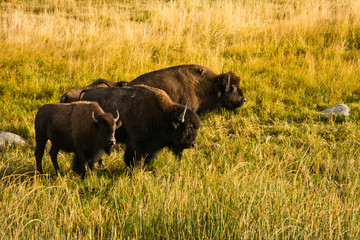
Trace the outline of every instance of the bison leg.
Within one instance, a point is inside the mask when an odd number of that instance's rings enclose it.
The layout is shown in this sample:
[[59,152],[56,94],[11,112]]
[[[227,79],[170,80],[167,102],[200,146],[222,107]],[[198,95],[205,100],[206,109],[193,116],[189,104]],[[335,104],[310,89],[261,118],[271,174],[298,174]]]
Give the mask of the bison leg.
[[73,161],[73,171],[79,174],[79,176],[80,174],[82,179],[85,179],[86,169],[86,163],[85,154],[80,151],[78,152],[76,152]]
[[47,140],[37,136],[36,137],[36,144],[35,153],[36,159],[37,169],[40,174],[43,174],[42,164],[42,160],[46,144]]
[[183,156],[183,152],[181,151],[177,153],[175,153],[175,154],[179,161],[180,160],[181,160]]
[[181,160],[183,156],[183,149],[172,149],[173,154],[174,153],[178,160]]
[[94,164],[95,164],[94,160],[90,159],[87,163],[90,170],[94,170]]
[[105,166],[105,164],[103,158],[102,160],[103,151],[101,150],[97,150],[99,151],[89,151],[87,156],[86,157],[87,161],[88,159],[88,165],[91,171],[92,170],[97,167],[95,165],[95,164],[102,165],[104,168]]
[[157,156],[159,151],[155,151],[157,152],[153,152],[148,154],[147,155],[145,159],[145,164],[147,164]]
[[102,167],[106,167],[106,166],[103,159],[101,157],[98,161],[98,165],[101,165]]
[[50,150],[50,154],[51,160],[55,169],[56,173],[58,173],[59,172],[60,174],[60,168],[58,164],[57,157],[59,150],[57,147],[53,146],[52,146]]
[[132,147],[128,145],[127,144],[124,156],[124,161],[127,166],[131,168],[135,166],[137,164],[141,162],[142,154],[140,151],[137,151]]
[[134,161],[135,153],[133,149],[131,147],[127,146],[126,147],[124,155],[124,161],[127,166],[131,168],[134,167]]

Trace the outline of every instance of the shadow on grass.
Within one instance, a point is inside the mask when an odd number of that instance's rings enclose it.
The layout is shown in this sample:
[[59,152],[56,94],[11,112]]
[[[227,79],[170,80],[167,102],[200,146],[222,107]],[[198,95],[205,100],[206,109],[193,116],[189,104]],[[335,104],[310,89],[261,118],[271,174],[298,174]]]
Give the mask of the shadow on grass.
[[[53,181],[57,180],[60,177],[64,177],[68,176],[81,180],[81,177],[70,169],[63,170],[61,173],[56,173],[55,170],[51,170],[50,172],[41,174],[37,172],[34,165],[30,164],[26,164],[28,165],[23,165],[14,169],[10,167],[5,167],[0,170],[0,180],[3,181],[14,181],[14,180],[18,181],[23,182],[35,177],[47,179]],[[125,166],[119,165],[121,166],[117,166],[105,167],[97,168],[93,170],[89,170],[86,174],[85,181],[89,178],[89,174],[97,177],[95,178],[102,178],[114,180],[125,176],[130,177],[134,174],[134,169],[130,169],[123,164]],[[144,169],[148,170],[147,166],[137,166]]]

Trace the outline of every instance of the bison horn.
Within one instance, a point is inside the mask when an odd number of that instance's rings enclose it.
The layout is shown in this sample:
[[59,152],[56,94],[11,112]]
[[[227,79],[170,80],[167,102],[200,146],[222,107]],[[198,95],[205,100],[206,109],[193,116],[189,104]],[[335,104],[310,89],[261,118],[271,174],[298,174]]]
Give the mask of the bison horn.
[[186,103],[184,110],[179,117],[180,122],[183,122],[181,123],[185,122],[185,116],[187,109],[187,105]]
[[117,122],[119,119],[119,113],[117,109],[116,111],[117,115],[115,119],[114,117],[114,121]]
[[223,81],[224,84],[225,82],[224,88],[225,86],[225,92],[229,92],[230,90],[230,74],[228,73],[224,76]]
[[94,110],[92,113],[92,117],[95,123],[98,123],[98,121],[95,117],[94,114]]

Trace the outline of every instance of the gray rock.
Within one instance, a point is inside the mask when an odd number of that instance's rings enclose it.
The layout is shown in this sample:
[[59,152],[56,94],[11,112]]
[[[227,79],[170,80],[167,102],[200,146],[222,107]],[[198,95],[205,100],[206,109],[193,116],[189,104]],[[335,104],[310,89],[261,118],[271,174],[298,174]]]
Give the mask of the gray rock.
[[213,148],[216,149],[221,147],[221,145],[217,143],[213,145]]
[[338,104],[325,109],[321,111],[321,113],[329,115],[338,115],[349,116],[350,112],[351,109],[346,105],[344,104]]
[[0,147],[4,147],[7,142],[10,145],[25,145],[26,143],[26,141],[24,139],[17,135],[9,132],[4,132],[0,131]]
[[287,117],[286,122],[287,120],[287,123],[291,124],[293,121],[292,117]]

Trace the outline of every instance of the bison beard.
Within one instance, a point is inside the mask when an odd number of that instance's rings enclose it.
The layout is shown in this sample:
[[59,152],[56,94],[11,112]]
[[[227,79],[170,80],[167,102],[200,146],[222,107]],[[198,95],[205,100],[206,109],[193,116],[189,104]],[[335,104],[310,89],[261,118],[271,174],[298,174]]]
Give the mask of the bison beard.
[[88,101],[95,101],[99,103],[105,111],[111,112],[115,109],[119,109],[120,113],[120,120],[123,122],[123,126],[117,130],[117,141],[126,144],[126,148],[124,156],[124,160],[127,166],[133,166],[144,158],[146,163],[153,159],[163,147],[167,147],[173,151],[178,157],[182,157],[182,151],[187,148],[194,146],[197,134],[197,131],[200,126],[200,119],[193,111],[179,104],[174,103],[164,91],[144,85],[137,85],[137,86],[117,88],[101,88],[83,91],[82,99]]

